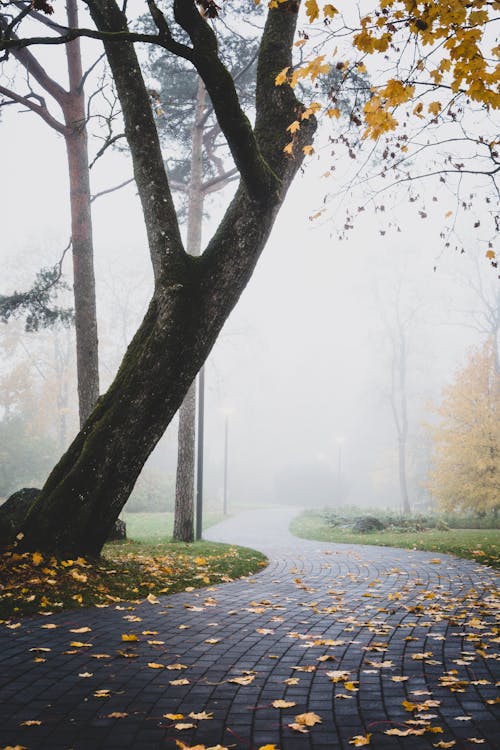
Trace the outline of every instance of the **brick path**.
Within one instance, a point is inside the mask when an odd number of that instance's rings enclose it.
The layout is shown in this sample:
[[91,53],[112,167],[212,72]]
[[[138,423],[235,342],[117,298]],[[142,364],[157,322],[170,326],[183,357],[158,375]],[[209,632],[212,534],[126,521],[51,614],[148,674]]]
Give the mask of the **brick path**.
[[[0,630],[0,748],[19,745],[32,750],[174,750],[178,739],[190,747],[198,744],[252,750],[272,742],[282,750],[331,750],[354,747],[348,740],[371,732],[371,748],[428,748],[439,747],[499,749],[500,745],[496,682],[500,678],[496,653],[500,634],[494,608],[495,574],[472,562],[414,551],[308,542],[294,538],[285,530],[294,511],[251,511],[208,531],[206,538],[249,545],[265,551],[271,564],[255,577],[220,586],[162,598],[160,604],[95,608],[24,620],[20,628]],[[312,711],[323,719],[303,734],[289,727],[297,715]],[[426,731],[413,736],[386,735],[390,729]],[[121,633],[137,633],[140,642],[123,644]],[[271,705],[278,698],[297,704],[280,710]],[[189,712],[212,714],[213,719],[189,718]],[[137,658],[124,658],[117,653],[127,647]],[[330,671],[349,673],[333,683]],[[78,635],[70,631],[87,625],[92,630]],[[166,719],[166,714],[183,713],[184,719]],[[241,676],[248,685],[227,681]],[[25,721],[41,721],[40,725],[20,726]],[[160,663],[168,668],[150,668],[147,663]],[[70,647],[75,640],[92,646]]]

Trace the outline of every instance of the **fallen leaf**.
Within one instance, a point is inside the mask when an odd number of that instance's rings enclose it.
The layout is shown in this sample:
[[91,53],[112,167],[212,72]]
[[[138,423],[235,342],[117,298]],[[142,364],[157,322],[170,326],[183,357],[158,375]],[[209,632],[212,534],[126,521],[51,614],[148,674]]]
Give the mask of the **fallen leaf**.
[[169,670],[178,670],[187,669],[187,665],[186,665],[179,663],[172,663],[174,664],[166,665],[165,669]]
[[433,746],[437,748],[448,748],[452,747],[456,744],[456,740],[453,740],[449,741],[440,741],[436,743],[433,743]]
[[91,647],[94,645],[91,643],[87,643],[76,641],[74,641],[70,643],[70,647],[77,648],[86,648]]
[[20,726],[38,726],[42,724],[42,721],[38,720],[26,720],[22,722],[21,721]]
[[292,707],[296,705],[296,702],[287,701],[279,699],[272,701],[272,706],[279,709],[284,708],[288,708]]
[[180,720],[184,718],[184,714],[180,713],[175,714],[169,713],[163,715],[163,717],[168,719],[174,721]]
[[313,712],[307,712],[302,714],[295,716],[295,723],[305,726],[313,726],[317,724],[323,722],[320,716]]
[[178,723],[173,726],[177,730],[186,730],[191,729],[196,727],[196,725],[192,723]]
[[309,730],[303,725],[295,722],[293,723],[288,724],[288,727],[294,730],[295,731],[302,733],[308,733]]
[[189,717],[196,720],[209,720],[213,719],[213,713],[208,713],[204,711],[198,713],[190,712]]
[[133,634],[122,634],[121,636],[121,640],[125,642],[134,642],[138,641],[138,639],[137,635]]
[[245,686],[251,684],[255,678],[255,675],[247,675],[240,677],[236,677],[228,680],[228,682],[233,683],[234,683]]
[[[81,634],[86,632],[90,632],[92,629],[87,626],[79,628],[72,629],[71,628],[69,632],[77,634]],[[44,627],[49,627],[47,626],[41,626]],[[53,627],[58,627],[54,625]]]
[[151,604],[159,604],[159,600],[154,594],[150,593],[146,598],[147,601]]
[[93,693],[94,697],[101,698],[103,698],[110,697],[111,693],[110,689],[101,689],[99,690],[98,690]]
[[188,679],[184,678],[180,678],[182,679],[173,680],[169,681],[169,684],[174,685],[172,686],[185,685],[190,684]]
[[365,735],[357,735],[353,737],[349,740],[349,744],[352,744],[357,747],[361,746],[370,745],[370,739],[372,735],[370,732]]
[[113,718],[117,719],[124,718],[128,716],[128,713],[124,712],[113,712],[107,715],[106,714],[106,718]]
[[87,672],[83,672],[85,673],[80,673],[77,675],[81,678],[89,678],[93,676],[93,673]]
[[164,667],[164,665],[159,663],[151,662],[147,664],[148,667],[154,669],[163,669]]

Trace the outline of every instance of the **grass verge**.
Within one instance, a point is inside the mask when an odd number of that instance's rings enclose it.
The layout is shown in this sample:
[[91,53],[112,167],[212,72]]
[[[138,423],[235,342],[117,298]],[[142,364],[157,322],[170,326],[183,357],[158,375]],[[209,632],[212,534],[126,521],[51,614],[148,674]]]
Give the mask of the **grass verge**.
[[454,529],[447,531],[432,529],[404,532],[388,530],[358,533],[328,524],[321,512],[306,511],[291,522],[290,531],[298,537],[320,541],[353,544],[363,544],[396,547],[451,554],[463,558],[471,559],[500,569],[500,531],[496,529]]
[[54,557],[45,558],[39,553],[18,554],[11,549],[0,556],[0,579],[2,583],[0,594],[0,622],[11,621],[30,614],[56,612],[65,609],[97,605],[101,606],[125,602],[152,601],[158,596],[226,582],[261,570],[268,563],[261,553],[247,548],[201,541],[190,544],[153,540],[147,541],[135,541],[115,542],[105,545],[101,559],[94,561],[79,558],[75,560],[59,560]]

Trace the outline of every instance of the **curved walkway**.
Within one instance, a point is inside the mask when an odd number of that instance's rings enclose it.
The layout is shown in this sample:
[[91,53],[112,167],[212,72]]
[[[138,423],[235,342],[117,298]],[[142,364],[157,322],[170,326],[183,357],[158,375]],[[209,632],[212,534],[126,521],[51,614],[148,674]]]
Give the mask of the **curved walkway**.
[[[474,563],[416,551],[310,542],[293,538],[286,529],[295,511],[265,510],[246,513],[210,529],[205,538],[253,546],[267,553],[271,564],[257,576],[223,585],[162,598],[159,603],[89,609],[27,619],[17,628],[0,627],[0,748],[21,746],[33,750],[170,750],[201,745],[254,750],[271,743],[282,750],[345,750],[366,737],[373,748],[426,748],[440,747],[497,749],[500,726],[495,682],[500,678],[497,657],[499,634],[494,572]],[[138,642],[122,643],[122,633],[138,635]],[[275,700],[283,700],[288,707],[273,707]]]

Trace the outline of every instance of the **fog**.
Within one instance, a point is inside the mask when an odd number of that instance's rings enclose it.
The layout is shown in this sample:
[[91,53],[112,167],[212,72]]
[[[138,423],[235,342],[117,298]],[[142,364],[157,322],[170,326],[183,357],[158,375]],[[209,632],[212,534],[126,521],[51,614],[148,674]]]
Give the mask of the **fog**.
[[[320,177],[325,165],[313,159],[292,188],[250,284],[224,328],[206,364],[204,496],[207,507],[222,508],[224,455],[227,446],[229,508],[278,503],[312,506],[351,504],[399,508],[397,437],[389,400],[391,381],[391,335],[398,315],[407,322],[407,390],[409,402],[409,467],[410,499],[415,510],[431,503],[424,486],[430,455],[424,424],[433,419],[431,408],[464,361],[470,348],[485,340],[471,313],[480,313],[482,303],[474,289],[481,280],[486,294],[493,295],[497,279],[472,228],[472,215],[462,231],[465,254],[443,246],[438,233],[451,197],[442,193],[423,221],[402,192],[391,208],[402,231],[385,232],[380,216],[369,210],[359,215],[347,239],[340,241],[335,230],[345,220],[341,212],[310,220],[332,185]],[[2,222],[0,295],[28,287],[39,268],[55,264],[69,239],[69,217],[63,140],[33,116],[16,105],[4,108],[0,124],[2,172]],[[146,307],[153,282],[139,203],[132,185],[94,201],[93,210],[102,389],[110,383],[124,351]],[[4,418],[9,404],[27,404],[30,390],[30,431],[54,446],[54,456],[67,444],[78,426],[72,331],[23,333],[21,321],[0,326],[0,416]],[[128,157],[111,151],[91,171],[94,194],[130,177]],[[176,458],[176,426],[173,422],[150,459],[147,469],[163,476],[172,487]],[[230,193],[212,203],[204,228],[204,240],[209,239]],[[19,485],[41,483],[46,476],[33,465],[31,472],[19,477]],[[68,347],[68,363],[54,376],[54,351]],[[69,398],[59,414],[54,399],[64,377]],[[71,286],[71,261],[64,259],[65,278]],[[66,433],[57,432],[62,417]],[[90,148],[95,152],[99,144],[94,137]],[[171,491],[164,508],[172,503]]]

